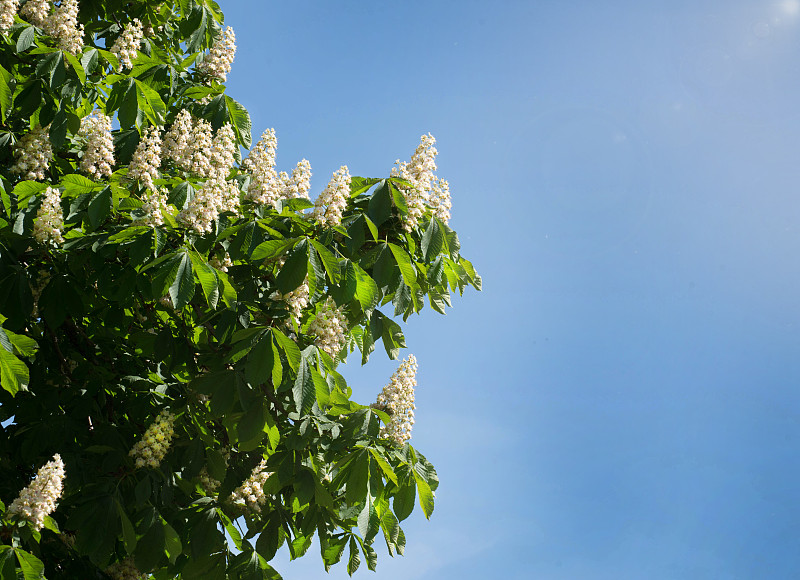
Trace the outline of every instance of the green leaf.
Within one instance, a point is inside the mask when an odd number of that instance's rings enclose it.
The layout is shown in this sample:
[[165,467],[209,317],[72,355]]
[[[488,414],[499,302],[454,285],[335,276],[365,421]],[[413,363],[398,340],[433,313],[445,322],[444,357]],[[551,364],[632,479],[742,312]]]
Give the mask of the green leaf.
[[421,477],[419,473],[415,470],[414,473],[414,478],[417,484],[419,499],[419,503],[427,519],[429,519],[434,509],[434,500],[432,491],[427,481]]
[[378,287],[374,280],[356,263],[352,263],[357,282],[356,291],[356,295],[363,310],[367,313],[376,306],[380,298],[380,295]]
[[91,193],[104,188],[104,185],[92,181],[84,176],[77,174],[68,174],[63,177],[60,186],[64,189],[64,193],[70,196],[76,196],[85,193]]
[[14,557],[15,553],[14,549],[10,546],[6,545],[0,545],[0,580],[17,580],[15,561]]
[[176,560],[182,552],[182,546],[180,538],[175,529],[170,524],[163,520],[165,547],[170,562],[174,564]]
[[116,504],[120,519],[122,529],[123,539],[126,551],[132,554],[136,547],[137,541],[137,537],[132,524],[120,502],[117,499]]
[[290,366],[295,372],[298,370],[301,358],[301,353],[296,343],[287,337],[277,328],[272,328],[272,334],[276,341],[279,348],[283,351],[286,356]]
[[88,48],[90,49],[84,51],[80,60],[81,65],[86,73],[90,74],[93,72],[99,61],[99,54],[97,49],[93,48]]
[[44,574],[44,564],[35,556],[17,547],[14,551],[15,551],[19,565],[23,573],[24,580],[40,580]]
[[390,188],[386,182],[384,180],[373,193],[368,204],[367,215],[376,226],[380,226],[390,218],[392,214],[392,208]]
[[365,541],[366,542],[370,542],[376,535],[380,528],[380,521],[371,497],[367,496],[364,506],[357,519],[357,524],[360,532]]
[[404,282],[413,289],[417,288],[416,271],[410,257],[403,249],[396,245],[391,243],[387,243],[401,272]]
[[0,112],[4,123],[8,114],[12,107],[13,87],[12,88],[13,77],[4,67],[0,66]]
[[48,84],[51,88],[55,88],[63,82],[65,75],[64,59],[62,51],[56,51],[42,56],[37,63],[36,68],[36,72],[37,76],[47,80]]
[[357,544],[354,537],[351,537],[349,544],[349,559],[347,567],[347,573],[351,576],[356,572],[360,565],[360,552]]
[[355,451],[355,458],[346,466],[346,491],[345,495],[347,503],[353,505],[362,502],[367,494],[367,485],[369,477],[369,455],[365,450]]
[[414,481],[408,481],[400,485],[398,490],[393,499],[393,510],[399,521],[406,519],[413,512],[416,495],[416,487]]
[[316,399],[316,391],[310,367],[307,358],[303,357],[300,363],[293,389],[293,394],[295,403],[297,410],[300,415],[305,415],[310,411]]
[[301,240],[290,253],[283,266],[278,273],[276,280],[276,284],[281,293],[286,294],[300,286],[304,280],[308,272],[308,245],[305,240]]
[[98,227],[103,223],[110,213],[111,209],[111,205],[112,197],[111,190],[108,186],[93,197],[88,206],[87,213],[92,227],[96,229]]
[[315,239],[310,239],[310,241],[322,260],[324,266],[329,278],[333,284],[337,284],[339,282],[340,274],[340,269],[338,261],[334,255],[328,249]]
[[245,441],[252,444],[244,447],[255,448],[261,441],[265,434],[264,429],[266,422],[265,411],[262,400],[258,399],[243,416],[237,425],[237,429],[240,443]]
[[28,368],[25,363],[9,352],[5,349],[0,348],[0,385],[13,396],[20,390],[26,389],[29,383],[29,373]]
[[184,251],[178,257],[179,262],[176,271],[175,278],[169,288],[169,293],[173,304],[176,310],[180,310],[190,301],[194,294],[195,290],[194,278],[192,265],[189,253]]
[[68,51],[64,51],[63,54],[66,58],[72,67],[79,79],[82,85],[86,83],[86,72],[81,64],[76,57]]
[[430,262],[441,252],[444,241],[444,235],[442,229],[439,224],[439,220],[434,216],[430,221],[422,238],[421,247],[426,262]]
[[225,100],[228,112],[228,118],[236,135],[238,143],[248,150],[252,144],[252,125],[250,116],[246,108],[238,102],[225,94]]
[[397,485],[398,483],[397,477],[392,468],[382,455],[375,448],[370,448],[370,452],[374,458],[377,462],[383,472],[386,476],[388,480]]
[[298,239],[267,240],[255,247],[250,257],[251,261],[268,260],[272,260],[281,256],[284,252],[295,244]]
[[190,256],[194,268],[194,272],[200,284],[207,302],[210,308],[215,309],[217,305],[220,295],[219,289],[220,283],[214,268],[207,263],[206,260],[195,251],[191,251]]
[[35,28],[32,26],[27,26],[23,28],[17,40],[16,45],[16,52],[19,53],[23,52],[27,50],[34,45],[35,41]]
[[164,115],[166,112],[166,106],[158,93],[148,85],[135,78],[136,94],[139,109],[144,112],[151,124],[156,126],[163,125],[164,121]]
[[381,181],[381,179],[375,178],[367,178],[356,176],[351,177],[350,192],[350,196],[354,197],[370,189],[375,184]]

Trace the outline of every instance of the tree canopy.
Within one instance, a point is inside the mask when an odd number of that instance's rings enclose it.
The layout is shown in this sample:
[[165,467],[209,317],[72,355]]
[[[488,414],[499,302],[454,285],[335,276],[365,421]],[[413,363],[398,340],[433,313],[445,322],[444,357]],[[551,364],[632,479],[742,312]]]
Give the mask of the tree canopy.
[[434,467],[409,442],[413,420],[416,359],[407,356],[374,404],[360,404],[339,369],[347,357],[366,363],[379,342],[392,360],[406,347],[401,323],[427,306],[444,315],[454,293],[482,284],[449,224],[449,184],[436,176],[434,139],[425,135],[411,158],[382,178],[352,177],[344,165],[312,202],[309,163],[303,159],[290,171],[277,171],[277,135],[268,129],[253,146],[249,112],[224,90],[235,52],[235,37],[214,0],[29,0],[0,2],[0,521],[0,580],[45,578],[280,579],[269,563],[284,543],[294,559],[317,545],[325,570],[344,559],[351,575],[363,563],[375,569],[379,537],[391,555],[403,554],[406,539],[400,525],[418,505],[429,518],[438,481]]

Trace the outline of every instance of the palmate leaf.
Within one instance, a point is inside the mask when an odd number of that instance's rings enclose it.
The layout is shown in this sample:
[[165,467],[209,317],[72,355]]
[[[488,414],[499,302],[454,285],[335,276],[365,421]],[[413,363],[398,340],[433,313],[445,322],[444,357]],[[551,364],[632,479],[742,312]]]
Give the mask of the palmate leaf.
[[169,288],[169,294],[176,309],[182,309],[190,301],[193,296],[195,291],[195,287],[193,271],[191,259],[188,252],[181,252],[176,258],[175,276],[173,281]]
[[27,388],[29,381],[29,373],[28,368],[23,361],[4,348],[0,348],[0,382],[3,388],[13,396],[19,391]]

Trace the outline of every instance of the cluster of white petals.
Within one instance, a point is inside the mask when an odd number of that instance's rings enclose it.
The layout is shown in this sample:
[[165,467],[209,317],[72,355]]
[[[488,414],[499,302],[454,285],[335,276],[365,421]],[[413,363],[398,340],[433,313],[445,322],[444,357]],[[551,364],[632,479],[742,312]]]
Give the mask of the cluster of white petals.
[[294,324],[299,328],[303,311],[306,309],[309,303],[309,290],[308,279],[307,275],[302,284],[293,290],[285,294],[277,292],[272,296],[273,299],[284,301],[287,305],[290,315],[290,321],[286,321],[288,325]]
[[218,129],[214,136],[209,157],[209,162],[211,169],[210,176],[226,177],[234,163],[237,147],[235,134],[231,125],[227,124]]
[[96,110],[93,114],[83,119],[81,125],[81,134],[87,138],[87,145],[80,164],[80,169],[96,179],[106,176],[111,176],[114,163],[114,146],[112,134],[112,121],[110,117]]
[[62,235],[63,225],[63,216],[60,193],[57,189],[47,187],[43,194],[41,204],[38,210],[34,224],[33,235],[35,239],[42,243],[50,243],[54,245],[58,245],[63,243],[64,239]]
[[83,48],[83,40],[84,30],[83,25],[79,24],[77,20],[78,12],[78,0],[62,0],[59,6],[47,17],[42,25],[43,31],[58,40],[60,49],[75,55],[81,52]]
[[261,138],[242,164],[243,168],[251,175],[251,180],[246,193],[246,198],[256,203],[274,205],[281,196],[282,187],[275,169],[276,160],[277,140],[274,129],[270,128],[263,133]]
[[23,6],[20,12],[20,16],[39,28],[46,28],[45,24],[48,20],[52,4],[51,0],[28,0]]
[[337,307],[332,298],[328,297],[324,303],[320,311],[309,326],[308,331],[316,338],[315,343],[318,347],[328,353],[331,357],[335,358],[341,350],[346,340],[346,333],[348,329],[347,321],[343,307]]
[[9,516],[16,516],[31,522],[36,530],[41,530],[44,525],[44,518],[56,510],[56,501],[60,498],[63,491],[63,482],[65,475],[65,469],[64,464],[59,454],[55,454],[52,460],[39,469],[33,481],[21,491],[19,495],[10,505],[7,514]]
[[347,166],[343,166],[334,173],[330,181],[326,187],[316,200],[312,216],[317,221],[324,226],[333,227],[339,225],[342,219],[342,214],[349,198],[351,179]]
[[435,147],[435,138],[429,134],[422,136],[419,144],[409,162],[396,161],[396,166],[392,170],[392,175],[401,177],[410,183],[412,187],[404,189],[405,200],[409,211],[404,223],[405,230],[410,230],[418,225],[426,210],[426,206],[431,208],[434,215],[445,223],[449,222],[451,204],[450,200],[449,185],[447,181],[438,179],[435,174],[437,167],[434,159],[438,153]]
[[214,268],[223,272],[227,272],[229,267],[234,266],[229,254],[226,251],[222,259],[221,259],[216,255],[212,256],[208,263]]
[[191,163],[191,158],[193,154],[193,150],[190,139],[192,132],[193,124],[191,115],[188,110],[184,109],[179,112],[176,117],[174,122],[165,136],[163,142],[162,151],[164,158],[170,159],[179,167],[188,169]]
[[129,69],[133,67],[132,61],[136,58],[144,34],[142,22],[135,17],[132,22],[128,23],[124,28],[122,33],[116,40],[109,51],[116,55],[123,69]]
[[310,163],[307,159],[302,159],[293,170],[290,178],[286,172],[279,173],[279,179],[282,184],[282,190],[281,195],[284,199],[303,198],[308,199],[311,186],[310,177],[312,176]]
[[[209,474],[206,466],[203,466],[198,476],[200,485],[203,488],[207,495],[214,495],[221,484],[221,482],[213,477]],[[230,450],[227,448],[223,448],[221,452],[226,468],[230,457]]]
[[11,172],[21,175],[23,179],[32,180],[44,180],[46,171],[53,156],[52,149],[47,129],[37,125],[31,132],[24,135],[15,145],[13,151],[14,155],[17,159],[10,169]]
[[129,166],[128,174],[129,178],[139,181],[144,188],[155,190],[154,180],[159,178],[159,168],[161,164],[161,156],[162,142],[159,130],[154,126],[150,126],[147,130],[137,146]]
[[146,430],[142,439],[135,443],[128,454],[134,458],[136,467],[148,466],[156,469],[166,455],[173,437],[175,417],[171,412],[164,410]]
[[198,67],[201,73],[224,82],[232,67],[236,49],[234,32],[231,27],[227,27],[220,37],[216,39],[209,53]]
[[213,173],[214,169],[211,162],[211,158],[213,147],[213,130],[210,122],[203,119],[193,119],[192,131],[189,137],[189,165],[183,168],[201,177],[208,177]]
[[221,213],[228,211],[236,213],[240,204],[238,184],[234,181],[226,181],[221,178],[216,177],[207,180],[182,211],[178,214],[178,220],[188,227],[193,229],[202,234],[211,231],[212,225]]
[[389,424],[382,427],[379,434],[381,438],[391,439],[401,446],[411,438],[411,433],[414,422],[414,390],[416,383],[417,362],[413,355],[409,355],[391,377],[390,383],[384,387],[373,406],[387,413],[391,420]]
[[152,227],[163,225],[164,221],[164,213],[169,211],[168,206],[168,192],[164,187],[157,189],[149,189],[143,194],[142,198],[143,204],[141,209],[145,214],[139,219],[135,223]]
[[233,491],[230,497],[230,501],[236,506],[251,513],[260,513],[262,506],[267,502],[267,497],[264,491],[263,487],[266,481],[273,472],[266,471],[266,459],[262,459],[258,466],[254,469],[249,477],[237,489]]
[[14,17],[18,9],[18,0],[0,0],[0,32],[4,32],[10,29],[14,23]]
[[114,580],[145,580],[149,575],[144,574],[137,569],[132,558],[129,557],[121,561],[114,563],[105,569],[105,574],[112,578]]

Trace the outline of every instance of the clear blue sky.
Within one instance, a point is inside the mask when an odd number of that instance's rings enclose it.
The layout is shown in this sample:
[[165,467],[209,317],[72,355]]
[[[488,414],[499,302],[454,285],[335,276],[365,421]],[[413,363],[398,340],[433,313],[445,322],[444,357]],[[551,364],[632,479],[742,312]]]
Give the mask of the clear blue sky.
[[[433,518],[428,523],[418,510],[407,523],[407,556],[391,559],[380,545],[378,574],[359,570],[359,576],[386,579],[735,579],[800,577],[800,308],[800,162],[800,1],[435,1],[233,1],[221,2],[239,45],[228,91],[252,112],[255,138],[268,126],[277,129],[279,169],[289,170],[303,156],[311,161],[317,193],[342,162],[356,175],[386,176],[396,158],[407,159],[425,131],[438,137],[440,175],[450,180],[454,203],[452,225],[460,232],[464,251],[483,275],[485,291],[464,296],[446,318],[430,311],[407,325],[408,344],[420,363],[417,419],[413,442],[437,467],[442,481]],[[352,360],[346,373],[362,401],[371,401],[396,366],[379,353],[363,370]],[[288,580],[324,577],[316,544],[305,558],[289,564],[284,553],[276,565]],[[330,577],[347,577],[342,565]]]

